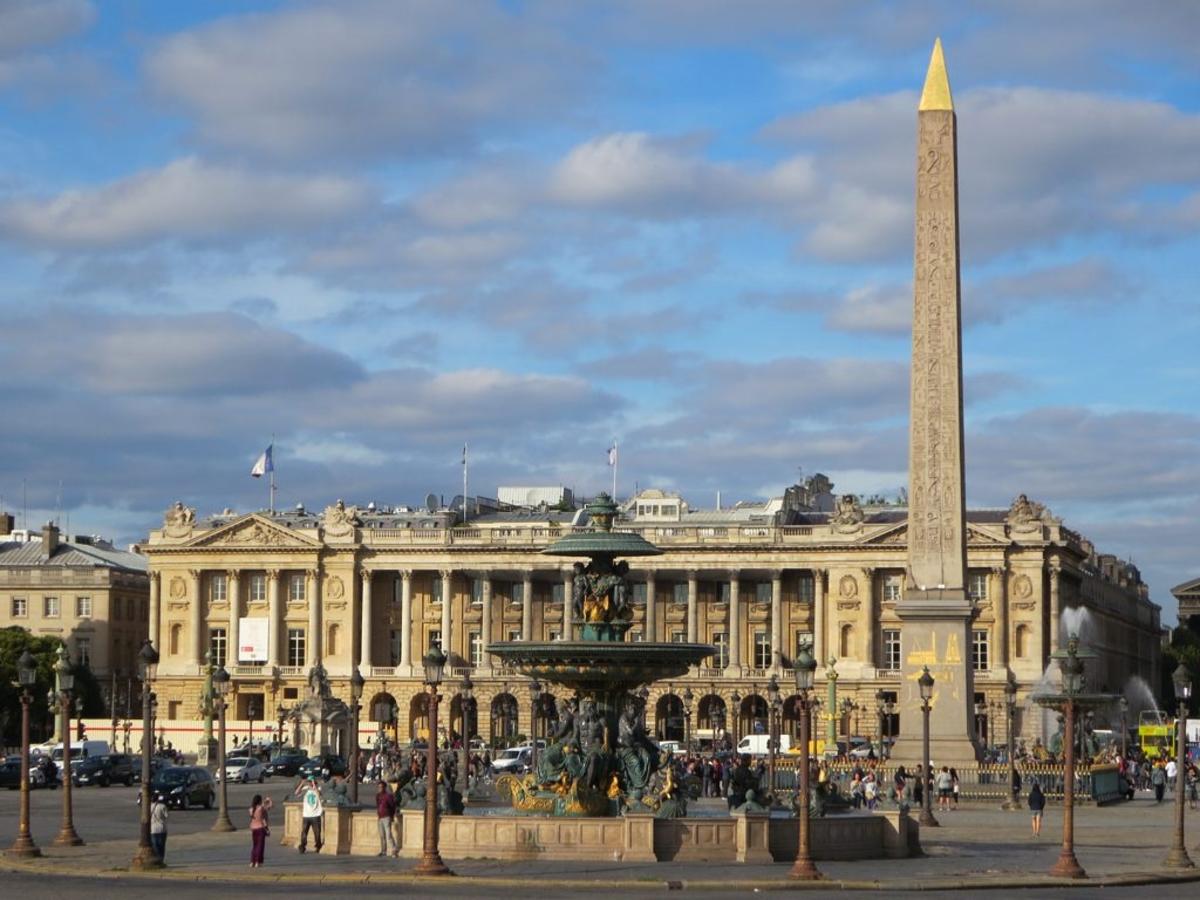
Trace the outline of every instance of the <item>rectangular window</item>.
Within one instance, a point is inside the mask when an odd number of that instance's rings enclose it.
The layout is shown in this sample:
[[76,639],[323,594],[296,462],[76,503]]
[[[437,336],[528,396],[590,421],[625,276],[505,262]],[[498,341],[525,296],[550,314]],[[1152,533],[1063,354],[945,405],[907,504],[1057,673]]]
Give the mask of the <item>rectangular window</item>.
[[772,586],[771,582],[757,582],[755,585],[755,601],[759,604],[770,604],[772,600]]
[[482,579],[470,579],[470,593],[472,606],[483,606],[483,591],[484,583]]
[[446,649],[442,642],[442,637],[440,629],[429,630],[427,645],[430,648],[437,646],[445,653]]
[[11,614],[13,618],[27,618],[28,610],[27,598],[21,597],[13,597],[11,601]]
[[288,639],[287,664],[293,667],[300,667],[306,665],[306,642],[305,629],[288,629],[287,635]]
[[227,578],[225,573],[214,573],[209,576],[210,596],[210,602],[222,602],[227,600]]
[[519,629],[508,629],[508,641],[513,642],[521,640],[521,633]]
[[399,665],[401,657],[402,637],[402,631],[397,629],[391,629],[389,635],[390,665],[394,666]]
[[176,700],[168,701],[168,720],[173,721],[179,720],[182,707],[182,701]]
[[812,604],[815,599],[815,581],[812,573],[801,573],[798,578],[797,586],[798,596],[799,603]]
[[771,663],[772,650],[770,640],[770,635],[766,632],[760,631],[754,633],[754,667],[761,669],[770,667]]
[[988,587],[989,573],[971,571],[968,576],[968,595],[972,600],[977,602],[987,600],[988,596]]
[[561,582],[557,582],[552,585],[551,598],[551,602],[553,606],[562,606],[565,594],[565,587]]
[[78,664],[86,667],[90,667],[90,646],[91,642],[90,638],[81,637],[76,639],[76,655]]
[[483,658],[483,646],[482,637],[480,632],[470,632],[468,636],[469,644],[469,654],[472,665],[477,667],[482,666]]
[[227,663],[227,634],[225,628],[212,628],[210,631],[210,649],[212,664],[218,667],[224,667]]
[[512,582],[509,586],[510,605],[519,606],[523,605],[524,599],[524,584],[521,582]]
[[631,641],[635,643],[639,643],[644,641],[644,635],[642,631],[638,630],[633,630],[629,632]]
[[253,602],[265,602],[267,597],[266,578],[265,574],[254,574],[250,576],[249,585],[249,599]]
[[882,668],[886,670],[897,671],[901,669],[901,652],[900,631],[896,629],[884,629],[882,633],[883,653]]
[[709,658],[714,661],[714,665],[718,668],[724,669],[729,663],[729,639],[728,632],[714,632],[712,642],[716,649],[716,654]]
[[306,576],[303,574],[292,574],[289,579],[289,600],[295,602],[303,602],[306,598]]
[[901,600],[902,594],[903,576],[899,575],[888,575],[884,577],[883,586],[883,600],[893,602]]
[[717,582],[717,604],[725,605],[729,604],[731,586],[729,582]]
[[76,597],[76,617],[81,618],[90,618],[92,615],[92,601],[90,597]]
[[686,630],[672,630],[670,633],[670,643],[687,643],[687,635]]
[[989,649],[988,632],[984,630],[972,630],[972,665],[975,672],[989,669]]
[[442,602],[442,579],[439,577],[433,577],[431,581],[431,603],[439,606]]
[[647,595],[647,584],[644,582],[635,582],[632,586],[633,590],[632,603],[637,606],[645,606]]
[[559,641],[561,637],[561,630],[551,629],[547,631],[548,637],[547,636],[548,641],[553,642]]
[[808,631],[798,631],[794,633],[794,650],[793,665],[795,658],[799,656],[802,649],[806,647],[811,655],[813,652],[813,633]]
[[688,601],[688,583],[678,582],[672,585],[672,602],[677,606],[686,606]]
[[116,596],[111,599],[111,619],[115,621],[122,619],[122,599],[120,596]]
[[59,597],[48,596],[43,598],[43,616],[47,618],[58,618],[60,615]]

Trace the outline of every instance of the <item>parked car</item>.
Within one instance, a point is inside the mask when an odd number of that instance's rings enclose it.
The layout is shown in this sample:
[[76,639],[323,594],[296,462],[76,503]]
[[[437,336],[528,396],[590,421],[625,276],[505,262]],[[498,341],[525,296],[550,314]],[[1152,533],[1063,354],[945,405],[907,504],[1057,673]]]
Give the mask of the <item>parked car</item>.
[[72,777],[74,786],[81,786],[91,784],[107,787],[117,781],[127,786],[132,785],[134,778],[132,757],[126,754],[108,754],[101,756],[89,757],[72,764]]
[[[210,810],[215,802],[216,790],[212,777],[206,769],[195,766],[171,766],[163,769],[152,779],[150,787],[153,794],[161,794],[169,807],[184,809],[194,805],[200,805]],[[141,803],[141,791],[136,802]]]
[[492,769],[497,773],[504,773],[519,774],[526,771],[532,764],[532,749],[527,747],[517,747],[501,751],[492,761]]
[[[0,762],[0,787],[5,787],[16,790],[20,784],[20,754],[9,756]],[[31,789],[47,786],[45,776],[39,766],[39,760],[31,758],[29,775]]]
[[283,776],[292,777],[297,775],[301,766],[309,760],[307,754],[300,750],[293,748],[282,751],[273,756],[265,767],[265,774],[269,776]]
[[244,784],[252,782],[263,783],[266,772],[263,764],[256,757],[238,756],[226,757],[224,776],[218,771],[215,778],[219,782],[223,777],[227,777],[230,782],[239,782]]
[[306,778],[322,778],[335,775],[346,775],[347,767],[344,761],[338,756],[334,754],[325,754],[313,757],[301,764],[298,770],[299,775]]

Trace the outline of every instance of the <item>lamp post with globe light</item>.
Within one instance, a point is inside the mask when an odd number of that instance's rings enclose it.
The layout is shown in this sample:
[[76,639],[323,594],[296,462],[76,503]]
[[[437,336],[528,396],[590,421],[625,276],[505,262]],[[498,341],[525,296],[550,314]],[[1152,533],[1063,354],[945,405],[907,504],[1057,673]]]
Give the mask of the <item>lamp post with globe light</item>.
[[1184,823],[1185,819],[1184,803],[1186,788],[1186,726],[1188,715],[1188,702],[1193,688],[1185,664],[1181,661],[1172,676],[1175,697],[1179,704],[1177,728],[1177,766],[1175,792],[1175,815],[1174,842],[1165,862],[1169,868],[1186,869],[1193,868],[1193,863],[1189,856],[1185,847]]
[[798,843],[796,860],[789,874],[791,878],[799,880],[815,880],[822,877],[811,857],[810,814],[810,741],[812,718],[810,700],[817,664],[808,647],[803,645],[794,662],[794,675],[797,691],[799,695],[800,721],[799,799],[797,804],[798,826]]
[[694,699],[694,695],[689,686],[685,688],[682,695],[684,724],[684,750],[686,755],[690,756],[691,752],[691,727],[692,705]]
[[218,733],[217,746],[218,756],[217,767],[219,779],[219,806],[218,817],[211,830],[215,832],[231,832],[237,830],[228,816],[227,791],[228,773],[226,769],[226,718],[227,700],[232,684],[229,673],[222,664],[213,674],[212,679],[214,698],[218,715]]
[[441,649],[434,644],[423,659],[425,681],[429,688],[428,700],[429,720],[429,739],[427,743],[426,774],[426,797],[422,856],[414,870],[418,875],[441,876],[453,874],[440,857],[438,846],[438,814],[437,801],[438,773],[437,718],[439,696],[438,689],[442,681],[447,657]]
[[932,813],[932,803],[930,755],[930,721],[931,703],[935,681],[926,665],[918,681],[923,719],[922,744],[922,759],[918,769],[922,791],[922,809],[919,819],[919,824],[924,827],[938,827],[939,823]]
[[357,806],[359,798],[360,765],[359,754],[359,719],[365,680],[358,667],[354,665],[350,681],[351,706],[350,749],[349,757],[350,769],[350,803]]
[[1119,700],[1121,735],[1121,757],[1123,761],[1127,759],[1127,739],[1128,733],[1127,720],[1127,716],[1129,705],[1128,700],[1122,695]]
[[6,855],[16,858],[29,858],[41,856],[41,852],[32,839],[30,825],[30,706],[32,699],[32,692],[37,680],[36,659],[27,648],[17,661],[18,684],[20,688],[21,718],[20,797],[18,836],[11,847],[6,851]]
[[144,870],[161,867],[163,863],[154,851],[150,839],[151,760],[153,749],[153,731],[151,721],[151,685],[160,656],[148,638],[143,643],[138,655],[138,661],[141,677],[143,720],[140,798],[140,823],[138,848],[131,862],[131,869]]
[[1020,790],[1016,774],[1015,745],[1014,727],[1017,696],[1017,686],[1010,673],[1009,678],[1004,689],[1004,703],[1006,718],[1006,727],[1009,798],[1001,807],[1010,810],[1020,810],[1019,794]]
[[773,803],[776,776],[777,755],[779,738],[778,719],[778,712],[781,704],[780,697],[780,689],[777,678],[774,674],[769,679],[767,687],[769,718],[768,739],[768,781],[767,790]]
[[75,677],[72,671],[66,646],[62,644],[58,653],[58,660],[55,667],[57,673],[60,690],[59,705],[61,719],[60,724],[63,748],[63,778],[62,825],[59,833],[55,839],[54,844],[60,846],[78,846],[84,843],[76,831],[73,821],[72,785],[73,779],[71,768],[72,757],[70,719],[71,703]]
[[542,694],[542,684],[535,678],[530,681],[528,688],[531,700],[530,740],[531,744],[531,769],[536,772],[538,761],[538,720],[539,706]]
[[1074,795],[1076,742],[1076,695],[1082,691],[1083,683],[1084,660],[1078,655],[1079,641],[1077,634],[1070,634],[1065,654],[1058,657],[1062,674],[1062,685],[1065,715],[1063,748],[1065,765],[1064,782],[1063,842],[1059,858],[1050,871],[1051,875],[1069,878],[1083,878],[1087,875],[1075,856],[1073,846]]

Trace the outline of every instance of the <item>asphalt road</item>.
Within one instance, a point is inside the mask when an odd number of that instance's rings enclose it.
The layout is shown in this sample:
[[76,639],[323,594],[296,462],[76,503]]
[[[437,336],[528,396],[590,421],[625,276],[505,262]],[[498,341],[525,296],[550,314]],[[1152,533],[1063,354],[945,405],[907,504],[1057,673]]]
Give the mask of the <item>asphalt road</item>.
[[[115,785],[107,788],[88,786],[74,788],[72,792],[75,828],[85,842],[137,838],[141,811],[137,802],[140,785],[129,787]],[[61,825],[63,791],[39,789],[31,792],[31,828],[35,842],[43,846],[51,844]],[[240,828],[248,822],[247,809],[255,792],[272,797],[277,804],[289,797],[295,783],[294,779],[268,778],[263,785],[228,785],[229,818]],[[170,810],[169,815],[169,830],[174,836],[208,830],[216,819],[217,812],[194,808],[187,810]],[[19,791],[0,790],[0,835],[15,835],[18,827]]]

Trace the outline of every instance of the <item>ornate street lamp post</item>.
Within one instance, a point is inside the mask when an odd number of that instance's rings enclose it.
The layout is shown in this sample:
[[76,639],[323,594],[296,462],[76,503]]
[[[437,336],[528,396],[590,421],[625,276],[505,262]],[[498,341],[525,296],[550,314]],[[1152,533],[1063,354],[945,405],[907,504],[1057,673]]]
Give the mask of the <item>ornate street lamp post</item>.
[[249,752],[253,753],[253,734],[254,722],[258,714],[256,702],[250,699],[247,703],[247,716],[249,729],[248,738],[248,748]]
[[110,746],[114,751],[117,746],[117,730],[118,726],[117,703],[117,684],[118,670],[114,667],[111,672],[109,697],[111,726],[110,735]]
[[535,677],[528,685],[531,702],[531,711],[530,734],[532,748],[531,753],[531,767],[536,773],[538,761],[538,721],[539,705],[542,694],[542,685]]
[[228,774],[226,770],[226,720],[227,700],[232,684],[229,674],[222,664],[213,674],[214,702],[218,712],[217,767],[219,778],[219,810],[217,819],[211,830],[217,832],[232,832],[237,830],[228,816],[227,793]]
[[359,720],[361,708],[360,702],[363,692],[365,681],[358,667],[354,665],[350,681],[351,704],[350,708],[351,714],[350,755],[350,800],[352,805],[357,805],[359,798],[360,763],[359,758]]
[[796,860],[789,873],[790,877],[799,880],[815,880],[822,877],[811,857],[810,816],[810,742],[812,719],[810,700],[817,664],[808,647],[803,645],[794,662],[794,677],[799,698],[800,714],[800,766],[798,814],[798,843]]
[[1016,772],[1014,727],[1017,693],[1017,687],[1011,673],[1004,689],[1004,703],[1006,718],[1006,731],[1008,770],[1009,798],[1001,807],[1010,810],[1020,810],[1020,791],[1017,781]]
[[1177,769],[1175,791],[1175,819],[1174,842],[1166,860],[1167,867],[1184,869],[1194,867],[1185,847],[1184,824],[1184,795],[1186,791],[1186,726],[1188,714],[1188,702],[1190,698],[1192,687],[1185,665],[1181,661],[1173,674],[1174,693],[1179,704],[1177,744]]
[[153,749],[153,732],[151,722],[151,685],[160,656],[147,638],[143,643],[138,655],[138,663],[141,675],[143,722],[140,797],[140,823],[138,848],[131,862],[131,869],[142,870],[161,867],[163,863],[153,850],[150,839],[151,771],[151,760]]
[[1121,730],[1121,749],[1122,767],[1127,757],[1127,739],[1128,731],[1127,724],[1128,700],[1122,695],[1119,699],[1120,718]]
[[886,719],[886,713],[885,708],[886,700],[882,690],[877,690],[875,694],[875,699],[877,714],[877,742],[879,749],[879,759],[883,759],[884,734]]
[[281,750],[285,743],[284,734],[285,711],[281,705],[278,710],[278,730],[277,734],[278,746]]
[[922,811],[919,818],[919,824],[924,827],[936,827],[940,824],[932,814],[932,797],[930,773],[930,720],[931,702],[933,695],[934,679],[926,665],[918,681],[923,719],[922,750],[922,759],[919,766],[922,790]]
[[442,681],[447,657],[435,644],[429,650],[423,660],[426,684],[428,685],[429,739],[427,743],[426,776],[426,797],[422,856],[414,870],[418,875],[439,876],[453,874],[441,859],[438,847],[438,813],[437,802],[438,762],[437,731],[438,689]]
[[10,857],[27,858],[40,856],[41,852],[32,839],[30,827],[30,775],[29,768],[30,746],[30,706],[32,699],[32,688],[37,684],[36,658],[27,650],[22,653],[17,663],[18,683],[21,689],[20,700],[22,709],[21,728],[20,789],[19,829],[17,838],[6,853]]
[[73,821],[72,784],[71,762],[72,758],[70,720],[70,714],[74,676],[71,670],[68,653],[64,643],[58,653],[58,660],[55,667],[60,688],[59,706],[61,719],[60,725],[63,747],[63,777],[62,826],[54,842],[57,846],[78,846],[84,843],[76,831]]
[[780,705],[780,690],[777,678],[773,673],[768,682],[767,690],[769,709],[768,770],[768,792],[773,803],[776,778],[777,747],[779,740],[778,717],[777,713]]
[[1057,877],[1084,878],[1086,874],[1076,858],[1073,848],[1073,820],[1076,740],[1075,733],[1076,705],[1075,696],[1082,690],[1084,662],[1078,655],[1079,638],[1072,633],[1068,639],[1066,655],[1059,659],[1062,675],[1063,692],[1065,696],[1064,751],[1065,760],[1064,785],[1063,843],[1059,858],[1049,872]]
[[733,731],[733,742],[735,750],[740,740],[740,728],[741,706],[742,698],[739,692],[735,690],[731,695]]
[[463,742],[469,753],[470,743],[475,731],[474,712],[475,701],[473,695],[474,685],[468,670],[465,674],[460,685],[460,691],[463,726]]
[[975,728],[975,732],[986,751],[988,745],[988,741],[984,739],[984,727],[986,712],[986,704],[981,701],[974,702]]
[[684,744],[685,754],[691,755],[691,727],[692,705],[694,697],[690,687],[685,687],[682,697],[683,704],[684,726]]

